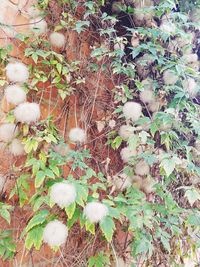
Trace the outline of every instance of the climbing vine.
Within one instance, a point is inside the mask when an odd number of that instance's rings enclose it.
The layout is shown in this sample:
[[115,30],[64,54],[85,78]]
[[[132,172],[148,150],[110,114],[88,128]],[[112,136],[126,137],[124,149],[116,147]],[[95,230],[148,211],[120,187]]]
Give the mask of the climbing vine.
[[[0,49],[1,78],[0,84],[3,88],[5,100],[9,107],[0,128],[1,149],[8,151],[16,158],[22,158],[21,163],[13,166],[12,188],[6,191],[5,175],[1,174],[0,187],[2,194],[0,205],[0,215],[9,225],[16,208],[30,212],[19,238],[25,242],[25,246],[28,251],[41,250],[46,244],[57,253],[67,245],[67,240],[78,240],[79,246],[86,244],[87,250],[78,257],[69,262],[65,259],[67,251],[63,250],[62,266],[127,266],[195,266],[199,261],[199,238],[200,168],[199,164],[200,132],[199,124],[200,110],[200,82],[199,78],[200,36],[200,15],[199,3],[190,1],[185,5],[180,1],[136,1],[55,1],[41,0],[28,11],[30,19],[30,33],[16,33],[15,40],[25,47],[22,61],[11,57],[12,45]],[[0,255],[3,260],[11,260],[17,255],[18,249],[14,231],[0,229]],[[66,124],[72,112],[77,124],[72,127],[62,126],[62,114],[45,111],[49,100],[46,96],[56,96],[55,110],[62,106]],[[78,38],[86,47],[78,57],[75,53]],[[105,84],[101,84],[101,77],[105,77]]]

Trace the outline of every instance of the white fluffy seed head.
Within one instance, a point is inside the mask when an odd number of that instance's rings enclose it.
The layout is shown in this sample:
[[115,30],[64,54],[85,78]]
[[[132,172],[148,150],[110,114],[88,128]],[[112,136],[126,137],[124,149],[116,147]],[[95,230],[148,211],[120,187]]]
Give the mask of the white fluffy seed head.
[[62,156],[65,157],[63,156],[67,156],[70,151],[70,148],[68,144],[61,144],[63,143],[59,144],[53,147],[53,150],[58,153]]
[[120,1],[115,1],[114,3],[113,1],[112,8],[112,12],[118,14],[123,10],[123,5],[124,4],[120,3]]
[[93,201],[87,204],[84,209],[84,214],[88,220],[92,223],[97,223],[101,221],[107,216],[109,212],[107,206],[102,203]]
[[64,34],[57,32],[52,32],[49,37],[49,40],[52,46],[59,48],[63,48],[65,44],[66,40]]
[[133,102],[126,102],[128,103],[124,103],[126,104],[124,105],[122,110],[124,115],[126,119],[130,119],[134,122],[138,120],[142,114],[142,107],[139,103]]
[[29,77],[29,73],[28,69],[26,65],[20,62],[14,62],[12,63],[8,63],[8,65],[6,67],[6,75],[9,81],[13,82],[17,82],[22,83],[27,81]]
[[196,97],[196,96],[198,92],[198,87],[196,81],[192,78],[190,77],[186,79],[182,82],[183,87],[186,92],[188,92],[189,96],[192,97]]
[[121,159],[122,159],[124,163],[126,163],[130,161],[133,156],[136,156],[137,153],[136,150],[132,149],[129,148],[131,147],[124,147],[120,152]]
[[11,85],[7,87],[6,87],[5,91],[5,95],[7,102],[13,104],[13,105],[17,105],[26,101],[26,94],[22,87],[21,87],[18,85]]
[[195,146],[194,146],[197,151],[198,149],[199,154],[200,152],[200,140],[196,140],[195,142]]
[[142,187],[143,191],[147,194],[153,193],[155,191],[154,186],[156,183],[153,179],[148,177],[148,178],[143,179],[143,182]]
[[119,135],[125,140],[126,140],[132,136],[134,135],[134,127],[133,127],[129,125],[122,125],[119,130]]
[[27,11],[28,14],[30,18],[35,18],[40,16],[41,12],[39,9],[34,6],[32,6],[28,8]]
[[163,20],[160,26],[160,28],[164,33],[171,34],[175,34],[176,30],[176,26],[173,22],[165,20]]
[[168,69],[169,70],[165,70],[163,73],[163,79],[165,84],[168,85],[173,85],[177,82],[178,78],[177,74],[173,71]]
[[29,26],[31,30],[35,33],[39,35],[41,34],[45,34],[47,31],[47,24],[45,20],[43,19],[45,18],[39,17],[31,19],[29,23],[30,23]]
[[134,47],[138,47],[140,43],[140,42],[139,38],[134,35],[133,35],[131,39],[131,45]]
[[145,90],[141,92],[140,93],[140,100],[144,103],[152,103],[150,102],[155,101],[155,99],[154,94],[152,90],[146,89],[148,90]]
[[141,81],[142,86],[145,90],[149,90],[153,91],[154,87],[153,84],[154,86],[153,81],[151,78],[147,78]]
[[5,123],[0,126],[0,141],[7,142],[13,141],[11,140],[14,139],[18,133],[18,128],[15,124],[9,123]]
[[76,128],[72,128],[69,133],[69,138],[71,142],[76,143],[82,143],[86,142],[86,132],[82,129],[78,127]]
[[9,146],[9,151],[15,156],[21,156],[25,154],[24,146],[21,142],[21,141],[17,139],[13,139],[10,145]]
[[159,103],[158,99],[156,100],[155,98],[155,100],[149,103],[148,105],[148,109],[152,112],[157,112],[158,111],[160,107],[160,103]]
[[25,102],[26,103],[21,103],[20,105],[16,107],[14,111],[14,115],[17,121],[20,122],[29,124],[32,123],[36,122],[40,117],[40,108],[38,104],[37,103],[33,103]]
[[6,180],[5,175],[4,177],[1,173],[0,176],[0,194],[1,194],[4,188],[4,187]]
[[74,202],[75,202],[76,196],[77,196],[76,189],[72,184],[61,182],[57,183],[56,183],[51,187],[50,196],[51,201],[55,203],[60,207],[63,208],[68,206]]
[[43,241],[49,245],[51,247],[59,246],[65,243],[68,235],[68,228],[61,222],[57,220],[55,220],[50,222],[45,226],[43,234]]
[[185,64],[197,62],[198,60],[198,55],[194,53],[190,53],[192,54],[187,54],[182,56],[182,59]]
[[128,188],[132,185],[132,181],[130,177],[124,173],[118,175],[115,175],[113,178],[113,182],[115,186],[118,190],[122,191]]
[[111,129],[113,129],[116,125],[116,121],[112,119],[111,121],[110,119],[108,124]]
[[136,175],[144,176],[142,175],[148,175],[150,171],[150,168],[148,164],[143,160],[139,161],[135,166],[135,170],[134,168]]

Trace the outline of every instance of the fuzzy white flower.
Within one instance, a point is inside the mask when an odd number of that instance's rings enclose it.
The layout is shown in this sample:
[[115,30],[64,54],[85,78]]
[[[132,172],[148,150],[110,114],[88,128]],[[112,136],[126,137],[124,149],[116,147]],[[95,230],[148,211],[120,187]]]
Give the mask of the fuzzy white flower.
[[198,55],[194,53],[190,53],[192,54],[187,54],[182,56],[182,60],[185,64],[197,62],[198,60]]
[[60,144],[54,146],[53,149],[54,151],[58,153],[62,156],[65,157],[63,156],[67,156],[70,151],[70,148],[68,144],[64,144],[60,143]]
[[109,212],[107,206],[99,202],[95,202],[95,201],[87,204],[84,209],[84,213],[87,219],[92,223],[96,223],[101,221],[107,216]]
[[142,79],[141,85],[142,83],[142,87],[146,90],[150,90],[153,91],[154,87],[153,84],[154,86],[153,81],[151,78],[147,78],[143,80]]
[[140,42],[139,38],[135,36],[135,35],[134,33],[131,39],[131,45],[134,47],[138,47],[140,43]]
[[154,94],[152,90],[146,89],[148,90],[145,90],[141,92],[140,93],[140,100],[144,103],[149,103],[155,100]]
[[143,191],[147,194],[153,193],[155,191],[154,186],[156,183],[153,179],[148,177],[148,178],[143,179],[142,187]]
[[9,146],[9,151],[15,156],[20,156],[25,154],[24,147],[24,146],[21,142],[21,141],[17,139],[13,139],[10,145]]
[[112,3],[112,13],[114,13],[119,14],[123,9],[123,5],[124,4],[120,3],[120,1],[116,1]]
[[[144,20],[146,21],[151,20],[154,14],[153,10],[154,2],[150,0],[142,0],[144,1],[139,0],[135,0],[134,3],[135,7],[136,7],[134,11],[134,17],[135,19],[140,21]],[[149,8],[148,11],[149,12],[145,12],[144,8]]]
[[134,130],[135,128],[129,125],[122,125],[119,130],[119,135],[125,140],[126,140],[132,136],[134,135]]
[[124,147],[120,152],[121,159],[126,163],[130,161],[133,156],[136,156],[137,153],[136,150],[132,149],[129,148],[131,147]]
[[124,51],[125,47],[125,44],[121,42],[117,42],[119,43],[115,43],[114,46],[114,50],[120,50]]
[[70,142],[79,143],[84,143],[86,140],[86,132],[82,129],[78,127],[74,128],[72,128],[69,133],[69,139],[72,141]]
[[182,82],[183,87],[186,92],[188,92],[189,96],[193,98],[194,96],[195,98],[198,92],[198,87],[196,81],[192,78],[190,77],[186,79]]
[[134,122],[138,120],[142,114],[142,107],[139,103],[133,102],[126,102],[128,103],[124,103],[126,104],[124,105],[122,110],[124,115],[126,119],[130,119]]
[[155,99],[155,101],[150,102],[148,105],[148,109],[152,112],[157,112],[159,110],[160,106],[160,105],[159,101]]
[[68,228],[61,222],[57,220],[55,220],[50,222],[45,226],[43,234],[43,241],[48,244],[48,245],[52,247],[57,246],[59,246],[65,243],[68,235]]
[[5,175],[4,177],[1,173],[0,176],[0,195],[2,193],[6,180]]
[[132,185],[132,181],[130,177],[124,173],[120,173],[122,174],[116,175],[114,176],[113,179],[114,184],[117,189],[122,191],[128,188]]
[[29,21],[30,24],[29,25],[30,29],[34,32],[39,35],[41,34],[45,34],[47,31],[47,24],[45,20],[43,19],[45,18],[39,17],[35,18],[34,18]]
[[35,18],[40,16],[41,12],[39,9],[34,6],[32,6],[28,8],[27,11],[28,14],[30,18]]
[[164,15],[162,18],[162,22],[160,26],[160,29],[164,32],[170,34],[174,34],[176,31],[176,26],[172,21],[170,17],[170,13],[169,15]]
[[18,128],[15,124],[9,123],[5,123],[0,126],[0,141],[6,142],[10,142],[13,138],[15,138],[18,133]]
[[26,123],[31,124],[29,123],[36,122],[40,117],[40,108],[38,104],[37,103],[33,103],[25,102],[26,103],[21,103],[20,105],[16,107],[14,111],[14,115],[17,121],[19,122]]
[[113,129],[116,125],[116,121],[112,119],[111,121],[110,119],[108,124],[111,129]]
[[195,34],[192,32],[188,32],[190,33],[184,34],[184,36],[177,37],[175,40],[176,44],[177,42],[178,47],[182,48],[184,47],[192,44]]
[[27,81],[29,77],[29,73],[28,69],[26,65],[20,62],[14,62],[12,63],[8,63],[8,65],[6,67],[6,75],[8,79],[12,82],[17,82],[22,83]]
[[21,87],[18,85],[11,85],[7,87],[6,87],[5,91],[5,95],[7,102],[12,104],[17,105],[24,102],[25,100],[26,102],[26,94],[22,87]]
[[72,184],[61,182],[57,183],[55,183],[51,188],[50,195],[50,199],[60,207],[63,208],[68,206],[74,202],[75,202],[76,196],[77,196],[76,189]]
[[200,152],[200,140],[196,140],[195,142],[195,146],[194,146],[197,151],[198,149],[199,154]]
[[148,175],[150,170],[149,165],[143,160],[139,161],[135,166],[135,169],[134,170],[137,176],[138,175],[142,176],[144,175]]
[[66,40],[64,34],[57,32],[52,32],[49,37],[49,40],[52,46],[59,48],[63,48],[65,44]]
[[177,74],[173,71],[168,69],[164,71],[163,74],[163,79],[165,84],[168,85],[173,85],[177,82],[178,78]]

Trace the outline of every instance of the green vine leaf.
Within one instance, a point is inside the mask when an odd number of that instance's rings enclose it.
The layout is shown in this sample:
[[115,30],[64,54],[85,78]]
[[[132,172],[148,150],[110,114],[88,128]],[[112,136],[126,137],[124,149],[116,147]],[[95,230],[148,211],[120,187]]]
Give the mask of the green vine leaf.
[[110,217],[108,216],[104,218],[100,223],[100,227],[107,241],[110,242],[112,241],[113,234],[115,229],[115,225],[113,219]]
[[46,172],[42,171],[38,171],[36,175],[35,182],[35,187],[38,188],[41,186],[44,181],[46,176]]
[[42,210],[40,211],[36,214],[34,216],[29,222],[25,229],[26,232],[28,232],[34,227],[38,225],[39,225],[43,224],[46,220],[47,216],[49,215],[49,211],[47,210]]
[[25,240],[25,244],[26,248],[30,250],[33,245],[36,249],[37,250],[39,250],[42,244],[43,236],[44,227],[43,227],[39,225],[40,226],[37,226],[31,229],[28,233]]

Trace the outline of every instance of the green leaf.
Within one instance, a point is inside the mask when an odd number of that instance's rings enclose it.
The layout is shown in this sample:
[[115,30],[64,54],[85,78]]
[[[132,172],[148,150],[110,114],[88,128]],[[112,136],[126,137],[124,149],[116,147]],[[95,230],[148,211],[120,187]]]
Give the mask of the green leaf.
[[25,229],[26,232],[29,232],[32,228],[45,222],[46,219],[49,214],[49,211],[47,210],[42,210],[40,211],[35,215],[34,216],[29,222]]
[[35,187],[38,188],[41,186],[44,181],[46,176],[44,171],[38,171],[37,175],[36,173],[35,183]]
[[42,244],[43,236],[44,227],[43,227],[39,225],[40,226],[37,226],[30,230],[27,235],[25,240],[25,244],[26,248],[30,250],[33,245],[37,250],[39,250]]
[[77,21],[76,26],[75,24],[75,28],[78,34],[79,33],[80,33],[85,30],[85,28],[89,26],[90,24],[90,22],[88,21]]
[[104,218],[100,223],[100,227],[104,235],[108,242],[111,242],[112,240],[113,234],[115,229],[115,225],[113,219],[107,216],[107,217]]
[[33,53],[32,56],[33,61],[37,64],[38,60],[38,55],[35,53]]
[[95,232],[95,227],[94,223],[92,223],[87,220],[86,220],[85,224],[86,230],[93,234],[94,236]]
[[122,137],[118,136],[113,140],[112,147],[114,149],[118,149],[120,146],[123,140]]
[[75,202],[73,203],[67,207],[65,209],[67,215],[70,220],[73,216],[76,208],[76,203]]
[[185,198],[186,196],[191,206],[193,206],[194,203],[198,200],[200,200],[200,193],[196,190],[198,189],[192,188],[191,189],[187,189],[185,193]]
[[55,179],[55,176],[52,170],[46,168],[45,171],[45,175],[53,179]]
[[69,230],[74,224],[75,223],[76,223],[81,213],[80,209],[78,208],[76,208],[72,218],[67,220],[67,226]]
[[88,194],[88,190],[87,186],[79,185],[81,184],[76,184],[75,187],[76,185],[77,193],[76,202],[81,206],[83,207],[84,206],[84,202],[87,200]]
[[108,256],[106,255],[101,251],[102,252],[100,252],[96,255],[89,258],[88,263],[88,267],[102,267],[102,266],[106,267],[110,266],[110,261]]
[[10,222],[11,218],[10,220],[10,215],[9,211],[5,208],[1,208],[0,210],[0,214],[10,225]]
[[175,161],[172,157],[172,159],[163,159],[161,163],[162,168],[163,167],[165,172],[168,178],[173,171],[174,171],[175,167]]
[[60,175],[60,171],[58,167],[54,165],[49,165],[49,168],[53,171],[56,176],[59,176]]

